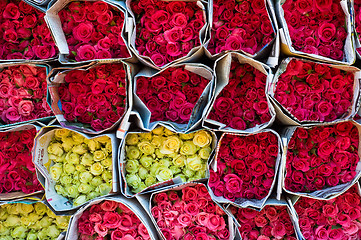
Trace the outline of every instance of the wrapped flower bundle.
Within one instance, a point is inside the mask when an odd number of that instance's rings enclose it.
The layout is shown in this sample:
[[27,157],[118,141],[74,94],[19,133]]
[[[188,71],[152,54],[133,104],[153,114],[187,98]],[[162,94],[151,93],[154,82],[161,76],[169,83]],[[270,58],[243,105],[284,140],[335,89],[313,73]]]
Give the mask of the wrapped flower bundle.
[[0,160],[1,164],[0,169],[0,193],[21,192],[28,194],[43,190],[43,188],[38,181],[35,171],[34,165],[32,161],[32,150],[36,133],[35,127],[25,130],[19,130],[0,132]]
[[352,182],[358,173],[356,169],[360,162],[359,151],[359,132],[357,127],[351,122],[343,122],[333,125],[323,126],[306,129],[300,127],[295,130],[288,144],[286,162],[286,172],[284,182],[285,189],[295,193],[298,192],[308,193],[329,188],[346,183]]
[[300,122],[307,121],[330,122],[349,117],[352,113],[358,93],[355,89],[355,72],[342,70],[338,68],[329,66],[324,64],[301,60],[291,59],[287,65],[286,69],[275,81],[276,87],[274,95],[275,99]]
[[62,28],[64,32],[69,49],[68,60],[77,62],[97,59],[122,58],[127,58],[131,56],[124,42],[124,40],[121,34],[124,22],[124,13],[118,8],[102,1],[75,1],[70,3],[58,13],[62,24]]
[[[360,41],[361,35],[361,4],[361,0],[354,0],[354,4],[355,18],[355,25],[356,37],[359,39],[355,41]],[[356,51],[357,51],[360,56],[361,54],[361,48],[357,48]]]
[[231,134],[224,134],[220,140],[217,154],[215,160],[216,169],[210,169],[210,176],[208,184],[213,193],[216,197],[223,197],[235,203],[240,203],[240,199],[254,199],[258,200],[265,199],[269,194],[275,178],[275,172],[277,171],[280,157],[279,137],[274,132],[268,131],[246,136]]
[[146,240],[150,239],[147,228],[145,226],[141,221],[138,216],[133,213],[130,209],[121,203],[113,201],[105,200],[103,202],[93,205],[88,209],[84,211],[79,219],[77,225],[79,234],[79,239],[96,239],[100,238],[102,239],[107,238],[114,240]]
[[212,55],[218,54],[223,51],[230,50],[236,51],[241,50],[249,54],[253,55],[259,52],[264,47],[270,43],[275,37],[275,33],[266,6],[266,1],[264,0],[214,0],[213,3],[213,20],[211,32],[211,39],[207,48]]
[[0,21],[2,37],[0,40],[0,59],[7,60],[25,59],[32,60],[38,60],[47,59],[55,57],[58,52],[47,25],[44,20],[44,14],[35,8],[21,0],[2,0],[0,3]]
[[201,46],[200,37],[200,31],[205,24],[204,11],[195,1],[169,1],[155,0],[151,1],[145,0],[135,0],[130,3],[131,9],[135,16],[136,26],[136,34],[135,47],[141,56],[146,56],[150,58],[156,66],[161,67],[186,55],[195,47]]
[[107,195],[112,189],[112,174],[113,168],[112,157],[113,151],[110,137],[105,136],[97,137],[90,140],[75,132],[64,129],[57,129],[48,147],[48,157],[53,163],[49,170],[52,180],[56,182],[55,187],[56,192],[70,200],[74,207],[79,206],[87,201],[99,196]]
[[361,226],[360,222],[361,200],[360,194],[356,185],[343,194],[333,199],[325,201],[302,197],[295,203],[294,207],[299,217],[298,221],[302,235],[306,239],[359,239],[361,236]]
[[0,205],[0,238],[7,239],[49,239],[54,240],[58,239],[59,235],[67,229],[70,217],[66,216],[57,216],[43,203],[38,202],[33,204],[15,203]]
[[238,229],[243,240],[274,240],[278,239],[287,240],[297,240],[294,228],[288,210],[287,206],[283,205],[267,205],[260,211],[248,208],[237,208],[233,206],[230,206],[230,210],[237,220],[239,225]]
[[163,127],[159,127],[148,133],[129,133],[125,140],[125,178],[128,185],[133,193],[137,193],[152,185],[170,180],[176,177],[180,177],[183,182],[200,179],[206,177],[207,161],[214,147],[214,140],[212,135],[207,130],[201,130],[193,133],[185,134],[177,134]]
[[27,121],[52,116],[52,112],[46,101],[46,90],[47,86],[46,81],[46,67],[41,67],[29,65],[15,65],[13,66],[4,67],[0,73],[0,106],[1,124],[9,124]]
[[64,79],[64,83],[60,83],[58,90],[64,117],[70,124],[81,124],[85,129],[90,128],[95,131],[101,131],[112,127],[123,115],[127,106],[127,91],[126,74],[122,63],[114,63],[112,64],[102,64],[91,68],[87,70],[73,70],[67,73]]
[[152,200],[152,206],[151,213],[166,240],[185,239],[183,240],[200,239],[225,240],[231,239],[229,229],[228,215],[216,204],[212,200],[205,186],[201,184],[196,184],[198,185],[185,187],[181,190],[174,191],[172,190],[155,194]]

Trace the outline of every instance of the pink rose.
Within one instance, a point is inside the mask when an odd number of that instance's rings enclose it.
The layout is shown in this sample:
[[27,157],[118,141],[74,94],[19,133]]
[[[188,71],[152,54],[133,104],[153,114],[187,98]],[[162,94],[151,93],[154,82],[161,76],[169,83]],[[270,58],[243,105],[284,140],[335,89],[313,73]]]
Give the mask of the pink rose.
[[93,24],[89,22],[83,22],[74,28],[73,29],[73,35],[75,39],[79,41],[84,43],[88,43],[91,39],[91,36],[94,30]]
[[120,230],[115,230],[111,232],[111,240],[121,240],[123,236],[123,232]]
[[95,59],[96,53],[96,51],[94,47],[90,45],[82,45],[77,49],[77,53],[76,60],[79,61],[90,60]]
[[207,224],[207,228],[212,231],[215,231],[224,229],[226,225],[224,220],[223,217],[217,215],[211,214],[210,215]]
[[238,192],[240,189],[243,183],[242,181],[237,175],[233,174],[228,174],[224,176],[224,179],[223,179],[226,184],[225,186],[228,191],[232,193]]
[[102,237],[105,237],[106,236],[108,232],[108,228],[100,223],[96,223],[94,229],[97,234]]
[[32,101],[28,100],[23,100],[22,102],[21,100],[18,106],[18,111],[20,115],[25,116],[29,116],[34,110],[34,105]]

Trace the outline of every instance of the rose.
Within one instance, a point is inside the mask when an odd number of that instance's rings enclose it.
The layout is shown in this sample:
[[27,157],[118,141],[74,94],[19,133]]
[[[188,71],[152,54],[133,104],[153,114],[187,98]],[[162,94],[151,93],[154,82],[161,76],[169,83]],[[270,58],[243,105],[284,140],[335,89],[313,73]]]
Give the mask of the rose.
[[8,3],[5,8],[4,12],[3,13],[3,17],[6,18],[13,19],[15,20],[19,18],[21,13],[20,12],[18,6],[17,6],[13,3]]
[[77,50],[77,55],[76,57],[80,60],[90,60],[95,59],[96,51],[94,47],[90,45],[81,45]]
[[82,22],[74,28],[73,29],[73,34],[75,39],[82,42],[87,43],[91,40],[91,36],[94,30],[94,29],[93,25],[89,22]]
[[321,41],[328,42],[332,40],[336,33],[336,28],[334,24],[330,23],[323,23],[318,29],[318,35],[321,40]]
[[237,175],[233,174],[228,174],[224,176],[224,181],[226,184],[225,186],[228,191],[232,193],[238,192],[240,189],[243,183],[242,181]]

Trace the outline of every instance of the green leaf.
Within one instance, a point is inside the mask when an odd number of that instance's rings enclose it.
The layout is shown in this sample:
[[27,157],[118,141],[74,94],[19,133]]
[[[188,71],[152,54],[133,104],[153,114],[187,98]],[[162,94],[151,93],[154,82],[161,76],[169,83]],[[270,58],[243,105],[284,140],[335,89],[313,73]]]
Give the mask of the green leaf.
[[339,224],[332,226],[331,229],[339,229],[343,227]]
[[71,51],[71,52],[75,57],[77,55],[75,51]]

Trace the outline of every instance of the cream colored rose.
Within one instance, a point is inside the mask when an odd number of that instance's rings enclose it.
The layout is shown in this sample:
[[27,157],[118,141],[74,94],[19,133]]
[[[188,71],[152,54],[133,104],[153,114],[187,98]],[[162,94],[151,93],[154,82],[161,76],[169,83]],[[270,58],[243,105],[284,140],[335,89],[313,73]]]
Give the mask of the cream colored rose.
[[173,173],[170,169],[165,167],[161,167],[158,172],[156,176],[157,180],[161,182],[169,180],[173,178]]
[[137,148],[139,147],[133,146],[126,146],[126,157],[129,159],[137,159],[139,158],[141,154],[139,149]]
[[170,136],[166,138],[161,146],[160,151],[163,154],[170,154],[178,152],[182,144],[182,141],[176,136]]
[[54,142],[50,143],[47,150],[48,150],[48,153],[55,155],[60,157],[61,156],[63,155],[64,151],[61,143],[59,142]]
[[87,144],[79,144],[75,146],[72,149],[73,152],[78,154],[81,155],[86,153],[87,151],[88,153]]
[[201,130],[201,131],[196,132],[193,139],[193,143],[196,145],[200,147],[204,147],[209,146],[212,142],[212,137],[209,132],[205,130]]
[[150,142],[146,141],[141,141],[143,142],[138,143],[138,147],[140,151],[147,155],[150,155],[154,153],[155,149],[155,147]]
[[189,169],[194,171],[198,171],[202,169],[202,164],[203,166],[201,158],[197,155],[193,155],[189,157],[187,157],[186,165],[188,169],[189,167]]
[[90,169],[90,171],[93,175],[98,176],[96,175],[101,175],[104,169],[104,168],[100,162],[97,162],[93,164],[92,165]]
[[179,155],[175,157],[172,162],[173,162],[174,166],[181,167],[183,167],[185,165],[186,157],[181,155]]
[[180,153],[184,155],[193,155],[197,152],[198,148],[192,141],[185,141],[182,146],[180,150]]
[[63,169],[63,168],[62,164],[58,163],[56,163],[56,164],[50,167],[50,175],[53,180],[58,181],[62,173]]
[[212,149],[210,148],[212,147],[204,147],[206,148],[201,148],[198,153],[198,154],[200,157],[201,158],[205,160],[208,160]]

